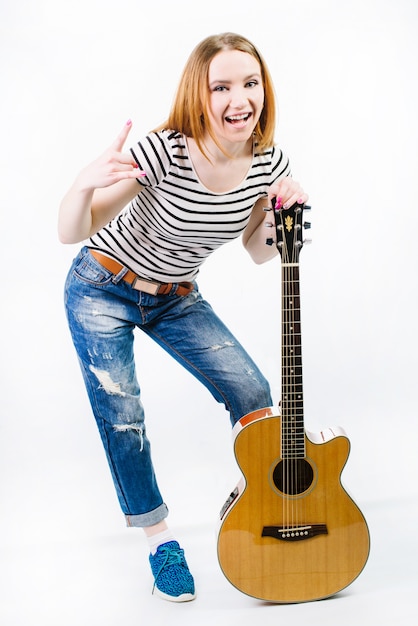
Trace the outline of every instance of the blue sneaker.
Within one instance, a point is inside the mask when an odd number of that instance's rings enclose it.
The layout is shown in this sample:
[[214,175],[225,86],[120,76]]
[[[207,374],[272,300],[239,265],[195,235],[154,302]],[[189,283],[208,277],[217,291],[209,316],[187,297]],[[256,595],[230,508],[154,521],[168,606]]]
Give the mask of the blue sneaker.
[[149,559],[154,579],[154,584],[153,591],[162,598],[168,600],[176,602],[184,602],[193,600],[195,597],[195,591],[194,580],[189,570],[184,555],[184,551],[180,547],[177,541],[171,541],[159,546],[155,555],[150,554]]

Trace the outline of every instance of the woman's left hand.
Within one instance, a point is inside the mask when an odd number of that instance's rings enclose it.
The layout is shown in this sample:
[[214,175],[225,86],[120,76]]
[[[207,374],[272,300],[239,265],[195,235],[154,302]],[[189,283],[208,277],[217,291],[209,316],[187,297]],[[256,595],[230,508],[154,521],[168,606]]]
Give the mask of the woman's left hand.
[[308,201],[308,196],[304,191],[298,182],[294,181],[291,177],[288,176],[278,180],[270,186],[268,193],[269,206],[272,206],[272,200],[275,199],[275,204],[274,208],[280,209],[281,208],[285,209],[290,208],[294,203],[304,204]]

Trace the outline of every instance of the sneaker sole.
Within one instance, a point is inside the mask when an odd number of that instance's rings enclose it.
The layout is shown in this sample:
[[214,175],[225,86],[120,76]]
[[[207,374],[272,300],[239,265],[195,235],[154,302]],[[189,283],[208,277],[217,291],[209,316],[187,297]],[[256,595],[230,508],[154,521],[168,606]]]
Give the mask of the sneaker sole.
[[154,594],[165,600],[173,602],[188,602],[193,600],[196,598],[196,594],[189,593],[185,593],[178,596],[173,596],[165,593],[159,590],[158,587],[155,587],[154,592]]

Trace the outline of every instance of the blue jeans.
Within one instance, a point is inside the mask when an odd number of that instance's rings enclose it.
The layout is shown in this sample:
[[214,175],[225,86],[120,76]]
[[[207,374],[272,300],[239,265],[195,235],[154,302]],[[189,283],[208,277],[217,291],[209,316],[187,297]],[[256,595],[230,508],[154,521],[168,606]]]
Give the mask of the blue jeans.
[[133,289],[123,278],[124,270],[116,276],[100,265],[89,252],[87,248],[83,248],[73,263],[66,281],[65,300],[68,322],[81,367],[90,401],[106,453],[121,508],[126,517],[127,525],[143,527],[155,524],[167,517],[168,510],[159,490],[151,458],[149,441],[146,433],[140,389],[136,376],[133,345],[134,329],[138,327],[154,340],[206,386],[217,401],[226,405],[232,425],[244,415],[257,409],[270,406],[272,402],[268,383],[244,349],[216,315],[211,307],[202,297],[197,287],[187,296],[168,295],[154,296]]

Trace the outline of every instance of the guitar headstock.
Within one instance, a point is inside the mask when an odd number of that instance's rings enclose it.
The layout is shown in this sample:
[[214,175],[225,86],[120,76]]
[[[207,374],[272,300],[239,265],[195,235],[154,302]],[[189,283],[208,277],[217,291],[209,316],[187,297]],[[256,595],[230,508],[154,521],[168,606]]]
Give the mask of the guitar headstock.
[[282,263],[298,264],[299,260],[299,255],[304,243],[309,242],[303,239],[302,229],[310,228],[311,224],[308,222],[303,222],[303,215],[305,210],[311,210],[310,206],[296,203],[286,210],[274,208],[275,199],[273,199],[272,206],[277,234],[277,241],[276,245],[282,258]]

